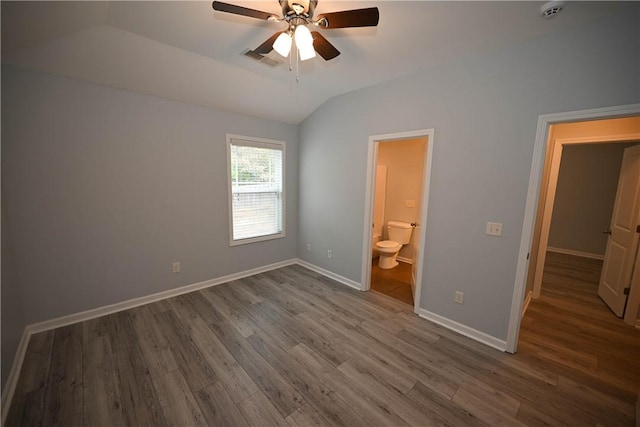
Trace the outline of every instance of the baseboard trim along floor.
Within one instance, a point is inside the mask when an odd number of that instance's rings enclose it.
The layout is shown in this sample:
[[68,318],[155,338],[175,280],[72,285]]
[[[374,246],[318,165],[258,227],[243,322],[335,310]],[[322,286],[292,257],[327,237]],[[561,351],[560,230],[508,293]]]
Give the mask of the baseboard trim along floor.
[[[20,341],[12,367],[2,394],[2,422],[3,426],[14,394],[26,352],[31,336],[38,333],[89,320],[173,297],[262,273],[295,264],[302,266],[356,290],[362,290],[362,284],[300,259],[290,259],[237,273],[160,292],[146,296],[136,298],[33,324],[26,326]],[[419,316],[487,345],[502,351],[506,349],[506,342],[426,310],[420,309]]]

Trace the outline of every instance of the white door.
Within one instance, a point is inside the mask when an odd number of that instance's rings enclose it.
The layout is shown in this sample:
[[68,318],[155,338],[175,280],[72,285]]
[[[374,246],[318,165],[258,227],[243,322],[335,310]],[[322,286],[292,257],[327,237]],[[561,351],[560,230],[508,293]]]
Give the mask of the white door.
[[598,290],[598,294],[618,317],[623,317],[627,297],[624,291],[629,287],[638,246],[640,219],[640,145],[636,145],[625,150],[620,173],[610,228],[601,277]]

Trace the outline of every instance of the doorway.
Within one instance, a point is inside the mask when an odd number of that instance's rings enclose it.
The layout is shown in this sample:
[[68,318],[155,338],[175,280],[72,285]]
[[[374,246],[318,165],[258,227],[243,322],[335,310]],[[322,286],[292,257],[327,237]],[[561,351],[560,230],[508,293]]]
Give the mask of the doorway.
[[[596,126],[604,120],[637,117],[640,112],[640,105],[628,105],[591,110],[544,115],[539,117],[526,206],[513,298],[507,340],[507,351],[514,354],[516,350],[521,319],[528,303],[533,295],[533,281],[526,279],[535,276],[535,271],[542,273],[547,242],[542,242],[542,222],[545,215],[537,214],[546,210],[550,217],[552,207],[547,202],[547,189],[550,181],[552,160],[555,152],[561,154],[561,144],[554,146],[555,138],[551,138],[551,125],[560,124],[587,123]],[[593,134],[589,137],[583,136],[572,139],[582,138],[581,143],[612,141],[620,142],[637,140],[639,130],[637,126],[625,136],[621,131],[617,138],[602,132]],[[566,142],[572,140],[571,137],[565,137]],[[559,156],[556,161],[559,166]],[[538,268],[539,263],[543,266]]]
[[[422,286],[422,251],[426,236],[429,186],[430,182],[434,129],[370,136],[369,141],[364,227],[363,234],[362,275],[363,280],[362,289],[366,291],[372,288],[372,278],[386,280],[396,297],[404,294],[405,302],[410,302],[408,296],[412,297],[414,312],[418,311]],[[400,262],[397,267],[381,271],[377,269],[372,274],[375,240],[383,240],[387,238],[385,226],[389,220],[410,223],[413,227],[411,243],[404,246],[398,255]],[[386,157],[385,151],[389,148],[393,158],[394,146],[399,149],[396,154],[402,151],[399,147],[410,148],[413,142],[423,145],[419,157],[420,175],[412,174],[403,175],[390,171],[392,164],[380,166],[387,166],[387,174],[392,173],[388,183],[379,176],[379,160]],[[376,197],[376,189],[382,186],[388,187],[385,193],[389,209],[385,208],[385,213],[380,213],[381,197]],[[402,289],[403,283],[410,286],[411,294],[407,295],[407,288]],[[415,163],[416,159],[414,154],[411,160]]]

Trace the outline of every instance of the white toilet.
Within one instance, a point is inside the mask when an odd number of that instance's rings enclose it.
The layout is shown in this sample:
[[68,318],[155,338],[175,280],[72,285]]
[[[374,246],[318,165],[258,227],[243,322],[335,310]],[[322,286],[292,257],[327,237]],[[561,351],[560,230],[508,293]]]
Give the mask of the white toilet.
[[411,241],[412,228],[411,224],[397,221],[389,221],[387,224],[388,240],[380,241],[376,243],[376,248],[380,255],[378,264],[381,269],[390,269],[396,267],[398,264],[396,258],[403,245],[407,244]]

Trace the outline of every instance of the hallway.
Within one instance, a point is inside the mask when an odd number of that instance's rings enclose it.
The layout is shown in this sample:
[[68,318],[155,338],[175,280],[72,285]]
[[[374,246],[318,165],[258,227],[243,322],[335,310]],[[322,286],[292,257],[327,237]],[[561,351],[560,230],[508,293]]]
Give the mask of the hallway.
[[[523,361],[545,367],[539,373],[563,395],[579,397],[583,404],[591,406],[600,420],[610,420],[610,425],[627,425],[634,416],[634,410],[640,384],[640,330],[627,325],[613,314],[597,295],[597,288],[603,261],[550,252],[547,254],[541,298],[532,301],[522,321],[517,357]],[[553,408],[545,408],[545,412],[553,411]]]

